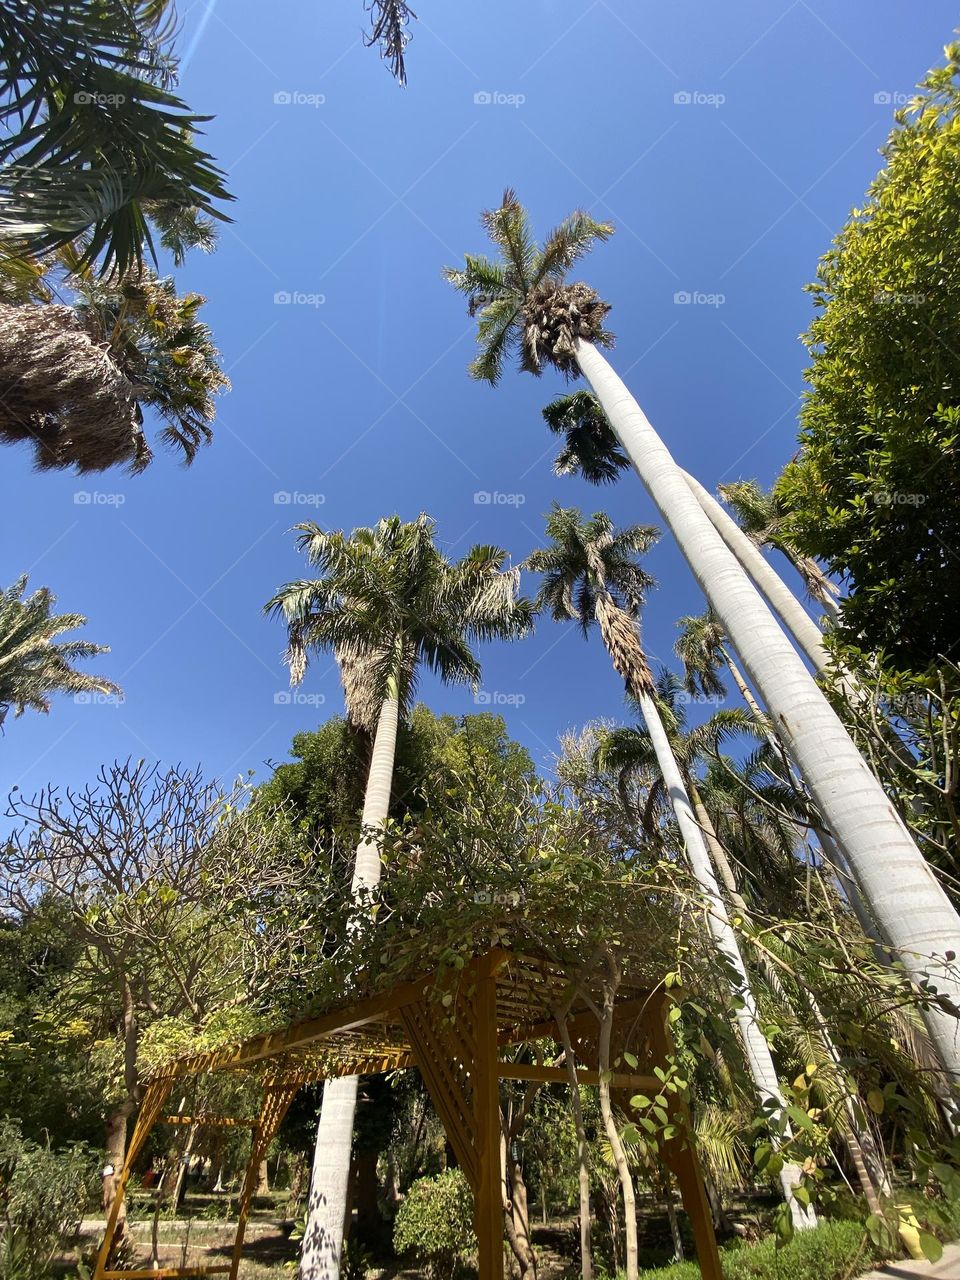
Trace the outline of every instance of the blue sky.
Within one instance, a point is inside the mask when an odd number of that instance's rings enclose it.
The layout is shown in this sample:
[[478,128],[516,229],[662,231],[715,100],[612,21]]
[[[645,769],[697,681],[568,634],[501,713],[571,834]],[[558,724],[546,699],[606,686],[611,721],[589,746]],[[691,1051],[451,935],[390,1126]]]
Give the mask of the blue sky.
[[[180,91],[194,109],[215,115],[206,135],[238,198],[214,256],[192,256],[178,274],[180,288],[200,291],[234,388],[221,401],[214,442],[188,471],[163,452],[143,476],[33,474],[27,450],[4,448],[2,582],[23,573],[56,592],[60,609],[88,614],[86,637],[113,647],[94,667],[124,685],[123,705],[81,705],[59,697],[50,715],[9,719],[0,746],[0,791],[82,781],[115,756],[185,760],[227,777],[286,758],[292,735],[342,709],[333,663],[316,661],[295,701],[287,702],[281,628],[259,612],[277,584],[303,571],[289,528],[299,518],[348,529],[391,513],[430,512],[451,555],[493,541],[521,558],[538,542],[550,501],[609,511],[619,522],[656,520],[633,475],[602,491],[554,475],[540,408],[563,389],[559,379],[510,373],[496,391],[467,380],[474,329],[439,269],[482,247],[477,213],[514,185],[542,232],[577,205],[615,223],[618,234],[589,258],[582,273],[612,302],[613,361],[679,459],[707,485],[746,475],[769,482],[793,450],[805,359],[799,339],[812,311],[803,285],[875,172],[894,107],[939,58],[956,22],[956,5],[939,0],[908,6],[888,0],[745,0],[721,6],[710,0],[532,0],[420,1],[408,56],[409,88],[401,91],[362,40],[361,0],[288,0],[272,6],[246,0],[182,3],[180,49],[191,49]],[[541,763],[566,727],[623,713],[620,686],[597,641],[545,620],[525,643],[485,650],[483,691]],[[703,606],[680,554],[663,542],[648,559],[660,583],[646,610],[646,642],[656,660],[671,660],[676,618]],[[426,679],[422,696],[438,711],[477,710],[469,689],[441,689]]]

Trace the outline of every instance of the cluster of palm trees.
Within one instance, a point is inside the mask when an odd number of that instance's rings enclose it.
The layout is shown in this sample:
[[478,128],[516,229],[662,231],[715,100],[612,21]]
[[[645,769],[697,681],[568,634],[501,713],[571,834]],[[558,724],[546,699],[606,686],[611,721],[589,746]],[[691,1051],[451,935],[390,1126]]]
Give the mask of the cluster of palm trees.
[[[446,271],[478,320],[479,353],[471,375],[496,385],[510,356],[538,376],[546,366],[586,379],[592,389],[559,398],[543,411],[549,429],[565,439],[555,470],[605,484],[632,465],[685,556],[709,604],[703,617],[684,619],[678,648],[688,689],[717,694],[723,666],[744,698],[747,716],[738,715],[775,761],[782,783],[842,883],[841,891],[877,940],[926,994],[920,1005],[946,1082],[960,1080],[957,1020],[960,986],[952,961],[960,951],[960,918],[815,679],[828,663],[820,629],[759,550],[776,547],[791,559],[812,599],[828,613],[835,607],[833,586],[816,563],[794,556],[773,503],[755,485],[730,486],[725,495],[741,519],[739,524],[678,464],[599,349],[613,342],[604,325],[609,306],[585,283],[567,280],[572,265],[613,229],[577,211],[538,245],[517,197],[508,190],[500,206],[482,216],[499,257],[466,256],[464,267]],[[523,565],[542,577],[535,606],[520,595],[518,577],[500,548],[478,547],[453,565],[433,545],[433,524],[425,515],[406,525],[395,517],[347,536],[300,525],[300,545],[323,576],[283,586],[267,607],[287,623],[291,677],[301,679],[311,650],[330,649],[339,660],[350,714],[376,727],[364,811],[364,835],[356,851],[353,891],[362,898],[381,875],[378,830],[386,820],[398,718],[405,713],[421,662],[450,682],[476,681],[480,674],[472,642],[523,636],[538,609],[589,630],[595,622],[613,664],[642,720],[643,730],[611,735],[600,747],[601,762],[627,770],[653,764],[705,904],[707,929],[726,970],[746,1061],[759,1099],[767,1111],[782,1113],[786,1105],[731,914],[748,917],[747,903],[693,768],[694,744],[649,668],[639,629],[645,594],[653,583],[639,561],[660,534],[648,524],[617,530],[603,512],[585,519],[579,511],[555,506],[547,519],[546,542]],[[310,1280],[339,1275],[356,1080],[328,1085],[321,1111],[302,1272]],[[846,1097],[850,1151],[872,1207],[886,1184],[858,1098]],[[816,1222],[797,1167],[783,1160],[779,1177],[797,1228]],[[808,1005],[827,1057],[837,1054],[811,993],[794,995]]]

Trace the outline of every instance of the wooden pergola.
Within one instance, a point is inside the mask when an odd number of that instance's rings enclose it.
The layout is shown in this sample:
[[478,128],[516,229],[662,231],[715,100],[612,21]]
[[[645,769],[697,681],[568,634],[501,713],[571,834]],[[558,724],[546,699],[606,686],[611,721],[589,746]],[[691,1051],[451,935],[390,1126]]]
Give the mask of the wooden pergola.
[[[172,1060],[159,1069],[148,1082],[108,1217],[92,1280],[141,1280],[223,1273],[236,1280],[259,1167],[296,1093],[305,1084],[339,1076],[371,1074],[414,1066],[419,1069],[458,1162],[474,1194],[480,1280],[504,1280],[503,1175],[501,1171],[499,1081],[503,1079],[567,1084],[566,1068],[505,1060],[501,1050],[557,1036],[556,1009],[569,1005],[568,1025],[581,1083],[599,1083],[598,1020],[589,1004],[600,1000],[599,988],[570,1003],[571,979],[560,967],[542,958],[495,950],[474,959],[454,977],[428,974],[352,1004],[215,1051]],[[249,1124],[254,1134],[239,1201],[237,1229],[230,1264],[145,1270],[109,1269],[112,1243],[131,1170],[156,1123],[228,1125]],[[659,1093],[662,1085],[653,1068],[666,1069],[673,1046],[667,1023],[668,1001],[664,994],[625,985],[617,992],[611,1048],[612,1091],[626,1111],[629,1097],[639,1091]],[[675,1176],[692,1228],[704,1280],[723,1280],[711,1216],[683,1102],[668,1093],[668,1110],[675,1135],[660,1144],[661,1157]],[[229,1116],[168,1114],[167,1100],[176,1083],[218,1072],[240,1072],[257,1079],[263,1091],[258,1118],[244,1121]],[[633,1059],[639,1064],[633,1074],[619,1068]]]

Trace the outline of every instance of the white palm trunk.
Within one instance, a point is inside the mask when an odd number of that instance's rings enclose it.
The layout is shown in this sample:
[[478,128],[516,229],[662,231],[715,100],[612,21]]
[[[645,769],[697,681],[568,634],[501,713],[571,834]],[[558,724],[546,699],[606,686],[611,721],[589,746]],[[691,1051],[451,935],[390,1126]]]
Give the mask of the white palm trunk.
[[[300,1280],[339,1280],[348,1200],[348,1189],[358,1077],[340,1077],[325,1082],[318,1128],[300,1266]],[[373,746],[362,815],[363,834],[356,851],[352,888],[355,897],[375,887],[381,876],[381,850],[375,831],[385,823],[389,812],[399,717],[398,698],[390,696],[382,703]]]
[[[676,463],[625,386],[601,354],[589,343],[578,341],[577,358],[616,435],[685,556],[695,576],[734,645],[773,722],[862,889],[885,936],[889,938],[908,974],[925,988],[932,987],[960,1007],[960,978],[945,953],[960,957],[960,918],[890,802],[802,661],[690,489]],[[957,1017],[938,1007],[924,1014],[945,1069],[960,1083],[960,1046]]]
[[[750,1074],[763,1103],[773,1103],[780,1113],[786,1108],[769,1046],[759,1025],[757,1007],[735,934],[719,889],[701,828],[695,816],[689,795],[654,700],[648,695],[641,695],[639,701],[666,790],[676,816],[688,861],[708,903],[707,922],[713,942],[737,976],[734,998],[736,1017]],[[792,1194],[792,1189],[801,1182],[801,1171],[795,1164],[785,1161],[780,1174],[780,1180],[796,1230],[816,1226],[815,1212],[801,1205]]]

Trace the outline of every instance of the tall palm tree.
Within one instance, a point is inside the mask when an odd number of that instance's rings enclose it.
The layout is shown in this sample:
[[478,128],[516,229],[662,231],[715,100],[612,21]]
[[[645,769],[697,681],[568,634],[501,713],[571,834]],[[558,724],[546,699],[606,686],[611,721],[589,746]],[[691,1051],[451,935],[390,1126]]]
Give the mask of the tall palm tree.
[[[375,730],[362,816],[362,835],[355,854],[352,888],[355,897],[366,899],[377,886],[382,869],[379,830],[388,817],[399,719],[410,709],[420,670],[426,666],[447,683],[476,684],[482,670],[471,645],[479,641],[516,638],[530,629],[532,609],[518,594],[518,573],[505,569],[506,553],[497,547],[477,546],[453,563],[435,546],[435,522],[423,514],[410,523],[394,516],[346,535],[341,531],[326,532],[310,521],[299,525],[298,545],[320,577],[285,583],[264,608],[286,624],[291,683],[301,682],[311,655],[325,650],[337,655],[354,705],[363,700],[376,708]],[[328,1081],[324,1089],[301,1265],[304,1280],[336,1280],[339,1275],[358,1078],[354,1076]]]
[[[721,710],[705,722],[688,729],[678,698],[681,684],[666,672],[657,685],[659,711],[711,858],[729,900],[747,924],[752,914],[740,882],[747,878],[769,915],[784,917],[783,898],[788,899],[786,916],[807,911],[806,902],[795,903],[798,828],[764,804],[764,783],[736,787],[737,779],[723,771],[729,762],[719,760],[719,745],[734,734],[766,739],[769,730],[750,713],[734,709]],[[807,988],[788,993],[781,975],[764,951],[759,957],[760,970],[777,1001],[791,1013],[802,1006],[806,1011],[820,1050],[817,1059],[828,1062],[835,1096],[844,1113],[840,1128],[850,1159],[872,1212],[880,1213],[879,1194],[890,1195],[886,1170],[866,1120],[867,1108],[857,1095],[815,995]],[[617,728],[601,739],[594,757],[598,768],[616,770],[621,794],[629,793],[628,781],[637,775],[648,780],[644,818],[648,835],[655,835],[650,816],[663,798],[664,783],[652,771],[657,759],[651,735],[641,727]],[[803,796],[793,807],[803,812]],[[699,772],[712,761],[703,778]],[[769,899],[772,883],[774,902]],[[737,793],[731,795],[731,781]]]
[[[661,776],[677,819],[687,859],[708,903],[707,922],[713,942],[735,977],[733,994],[737,1020],[750,1072],[762,1102],[781,1112],[786,1108],[769,1047],[759,1025],[756,1004],[735,934],[717,884],[703,834],[659,710],[654,679],[640,640],[639,619],[645,591],[653,582],[637,560],[658,538],[658,530],[646,525],[617,530],[604,512],[585,520],[579,511],[555,506],[547,519],[548,546],[533,552],[526,563],[543,577],[536,604],[549,611],[556,621],[576,620],[586,634],[595,621],[614,667],[643,714]],[[815,1216],[797,1201],[792,1190],[801,1181],[801,1171],[786,1161],[780,1174],[784,1193],[797,1228],[815,1225]]]
[[789,537],[785,524],[785,513],[782,502],[774,491],[766,491],[756,480],[742,480],[717,486],[723,500],[733,509],[741,528],[757,547],[774,549],[781,552],[801,577],[808,596],[835,616],[838,611],[837,597],[838,589],[815,560],[799,551]]
[[956,1011],[960,1006],[960,976],[952,960],[960,954],[960,917],[824,695],[694,495],[679,467],[633,397],[598,349],[613,342],[603,323],[610,306],[584,282],[566,280],[571,268],[597,240],[607,240],[613,228],[577,211],[552,232],[541,249],[536,243],[525,211],[509,189],[498,209],[483,214],[483,223],[499,251],[499,259],[469,255],[462,268],[447,268],[447,279],[468,298],[470,313],[477,316],[480,353],[470,369],[474,377],[496,383],[509,356],[519,354],[521,368],[538,374],[548,364],[568,376],[586,376],[619,442],[673,534],[708,600],[722,623],[829,827],[905,968],[925,992],[936,994],[925,1013],[945,1069],[960,1084],[960,1041]]
[[120,464],[141,471],[154,456],[143,428],[146,411],[155,413],[163,423],[159,435],[164,444],[179,450],[188,464],[211,438],[215,394],[230,386],[207,326],[198,317],[204,298],[194,293],[179,295],[171,278],[159,278],[147,269],[108,281],[96,280],[74,260],[79,272],[72,278],[77,300],[72,306],[41,302],[15,306],[0,302],[0,440],[32,444],[36,465],[42,469],[75,467],[80,472],[97,471]]
[[92,676],[77,670],[74,662],[109,652],[109,647],[83,641],[57,641],[58,636],[86,624],[87,618],[80,614],[54,615],[55,596],[43,586],[24,599],[28,579],[24,574],[10,587],[0,591],[0,726],[12,707],[19,718],[27,708],[45,713],[50,711],[50,697],[53,693],[123,695],[118,685],[106,679]]

